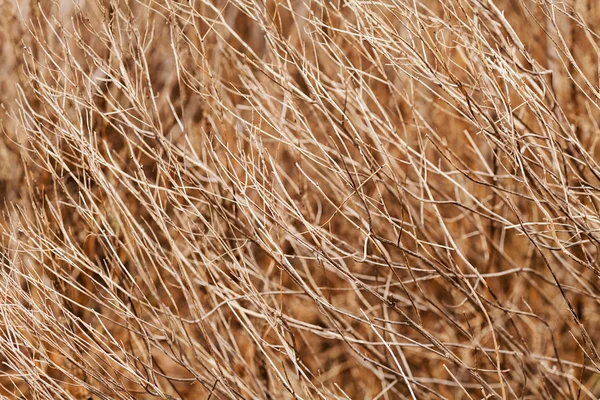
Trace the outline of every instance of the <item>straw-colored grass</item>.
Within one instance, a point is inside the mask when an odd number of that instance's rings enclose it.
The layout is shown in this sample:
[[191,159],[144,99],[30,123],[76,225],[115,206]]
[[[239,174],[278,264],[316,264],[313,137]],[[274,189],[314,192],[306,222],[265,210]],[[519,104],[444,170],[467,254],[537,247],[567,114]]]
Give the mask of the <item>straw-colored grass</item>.
[[33,1],[0,1],[0,94],[2,98],[0,152],[1,241],[0,312],[0,388],[8,398],[55,399],[513,399],[597,399],[600,394],[600,268],[598,260],[600,245],[600,35],[600,3],[593,0],[284,0],[87,0]]

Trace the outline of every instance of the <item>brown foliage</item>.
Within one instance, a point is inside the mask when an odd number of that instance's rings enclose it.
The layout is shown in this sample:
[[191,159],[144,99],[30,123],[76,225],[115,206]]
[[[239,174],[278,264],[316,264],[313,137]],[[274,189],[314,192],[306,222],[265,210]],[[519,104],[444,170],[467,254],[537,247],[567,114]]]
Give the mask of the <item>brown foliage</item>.
[[4,394],[17,398],[58,399],[209,398],[214,399],[597,398],[600,394],[598,249],[600,245],[599,82],[600,7],[592,0],[542,1],[514,0],[250,1],[237,0],[41,1],[0,2],[2,129],[0,141],[0,194],[3,198],[0,294],[0,385]]

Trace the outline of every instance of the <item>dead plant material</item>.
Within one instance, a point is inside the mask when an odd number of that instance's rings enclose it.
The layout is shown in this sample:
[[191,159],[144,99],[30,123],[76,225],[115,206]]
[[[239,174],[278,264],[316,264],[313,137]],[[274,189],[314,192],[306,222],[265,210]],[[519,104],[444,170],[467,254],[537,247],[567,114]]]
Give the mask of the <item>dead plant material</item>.
[[1,75],[0,195],[2,199],[0,305],[0,386],[4,396],[35,399],[481,399],[597,399],[600,394],[600,269],[598,261],[600,242],[600,126],[600,3],[592,0],[415,0],[253,1],[237,0],[39,1],[0,1]]

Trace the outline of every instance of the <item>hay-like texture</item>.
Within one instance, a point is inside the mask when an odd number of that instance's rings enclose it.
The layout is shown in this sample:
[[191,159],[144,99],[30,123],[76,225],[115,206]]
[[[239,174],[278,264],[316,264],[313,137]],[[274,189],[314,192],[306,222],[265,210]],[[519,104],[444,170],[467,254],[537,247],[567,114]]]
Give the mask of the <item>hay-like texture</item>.
[[1,2],[1,117],[2,275],[0,279],[0,385],[9,398],[54,399],[474,399],[489,398],[556,399],[597,398],[600,393],[599,248],[600,244],[599,85],[600,6],[596,0],[332,0],[252,0],[20,1]]

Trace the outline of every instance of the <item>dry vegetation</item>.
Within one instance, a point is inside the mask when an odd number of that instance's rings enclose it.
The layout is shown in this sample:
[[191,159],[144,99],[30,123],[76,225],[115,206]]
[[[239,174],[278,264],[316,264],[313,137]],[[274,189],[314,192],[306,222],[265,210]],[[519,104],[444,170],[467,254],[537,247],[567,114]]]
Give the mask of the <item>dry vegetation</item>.
[[600,396],[600,264],[600,160],[598,140],[600,136],[600,6],[596,0],[263,0],[223,0],[53,1],[7,0],[0,2],[1,185],[0,392],[11,398],[52,399],[409,399],[450,398],[591,399]]

